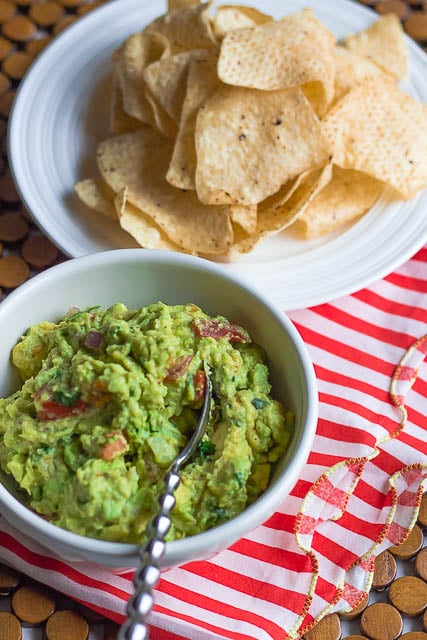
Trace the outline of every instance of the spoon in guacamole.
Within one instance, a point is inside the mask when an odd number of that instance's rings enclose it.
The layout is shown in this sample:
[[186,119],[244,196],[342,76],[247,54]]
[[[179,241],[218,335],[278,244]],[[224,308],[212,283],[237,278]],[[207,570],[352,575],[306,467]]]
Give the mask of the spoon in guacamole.
[[148,640],[149,632],[146,619],[153,606],[153,590],[160,579],[160,562],[164,554],[166,545],[165,538],[171,526],[170,514],[176,502],[174,493],[180,482],[180,470],[197,450],[208,425],[211,411],[212,389],[208,365],[204,363],[206,382],[204,388],[204,400],[199,420],[193,433],[186,445],[174,460],[165,478],[165,492],[159,497],[160,511],[153,519],[147,528],[149,539],[145,544],[141,545],[139,551],[140,565],[135,572],[134,579],[135,592],[128,601],[127,610],[127,619],[119,631],[118,640]]

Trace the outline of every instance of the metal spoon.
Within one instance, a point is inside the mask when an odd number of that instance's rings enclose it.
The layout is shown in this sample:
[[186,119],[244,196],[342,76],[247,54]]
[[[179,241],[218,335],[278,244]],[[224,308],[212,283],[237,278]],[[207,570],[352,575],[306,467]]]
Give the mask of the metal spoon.
[[165,478],[166,489],[159,499],[160,513],[154,517],[148,528],[150,539],[138,549],[140,564],[134,575],[133,581],[135,589],[127,604],[127,619],[119,631],[118,640],[149,640],[149,630],[146,619],[153,606],[153,590],[160,579],[160,563],[165,551],[165,538],[171,526],[170,514],[175,504],[174,493],[180,482],[179,470],[186,463],[196,450],[205,432],[210,416],[210,408],[212,393],[212,386],[206,364],[205,367],[206,379],[204,401],[198,424],[192,436],[184,448],[174,460],[170,469]]

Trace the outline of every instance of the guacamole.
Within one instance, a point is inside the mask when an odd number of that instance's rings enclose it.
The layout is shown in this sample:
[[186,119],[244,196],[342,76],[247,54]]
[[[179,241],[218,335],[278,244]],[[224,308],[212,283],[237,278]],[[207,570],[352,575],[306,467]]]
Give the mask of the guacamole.
[[264,354],[244,329],[221,317],[210,317],[194,304],[170,306],[160,302],[133,311],[118,303],[105,310],[97,307],[70,311],[59,323],[45,322],[32,326],[13,349],[12,358],[23,380],[22,388],[6,399],[0,399],[0,467],[13,477],[31,508],[56,525],[86,536],[115,541],[142,542],[147,524],[158,509],[158,498],[164,489],[164,477],[173,460],[183,448],[198,421],[206,383],[205,362],[210,369],[213,392],[209,425],[198,450],[182,471],[168,539],[182,538],[218,525],[239,513],[267,488],[274,464],[286,449],[292,432],[292,414],[271,396]]

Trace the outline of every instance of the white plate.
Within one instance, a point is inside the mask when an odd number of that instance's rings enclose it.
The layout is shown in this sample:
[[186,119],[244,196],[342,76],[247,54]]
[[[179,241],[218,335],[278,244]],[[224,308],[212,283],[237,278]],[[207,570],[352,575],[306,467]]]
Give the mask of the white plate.
[[[127,36],[137,31],[165,10],[165,3],[149,0],[114,0],[82,18],[62,34],[42,53],[21,84],[10,119],[9,138],[9,161],[22,198],[42,230],[69,256],[74,257],[113,248],[135,246],[134,241],[114,224],[95,214],[90,215],[73,193],[73,184],[80,179],[96,175],[95,152],[98,143],[107,136],[110,55]],[[309,243],[287,232],[267,240],[239,262],[225,266],[258,286],[285,310],[318,304],[355,291],[386,275],[413,255],[427,241],[427,190],[411,201],[386,206],[384,198],[365,217],[345,231]],[[340,38],[368,26],[376,17],[371,11],[348,0],[286,0],[258,0],[252,3],[277,18],[310,5],[320,20]],[[420,48],[408,39],[411,74],[402,88],[427,103],[427,58]],[[232,0],[236,4],[251,4],[250,0]]]

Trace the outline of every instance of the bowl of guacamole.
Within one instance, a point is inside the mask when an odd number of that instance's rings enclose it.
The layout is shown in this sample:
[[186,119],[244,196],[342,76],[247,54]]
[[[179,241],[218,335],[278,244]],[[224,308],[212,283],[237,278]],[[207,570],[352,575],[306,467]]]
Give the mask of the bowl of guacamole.
[[71,260],[35,277],[0,304],[0,326],[7,352],[0,367],[0,511],[10,522],[64,558],[89,561],[118,569],[137,565],[137,547],[147,539],[147,527],[159,508],[158,499],[164,489],[165,475],[195,429],[203,403],[208,369],[212,390],[209,423],[196,452],[182,470],[163,563],[165,567],[208,556],[224,548],[270,517],[298,478],[298,474],[307,457],[314,431],[317,413],[317,396],[313,370],[302,341],[289,319],[251,287],[204,259],[167,252],[132,249],[107,252]]

